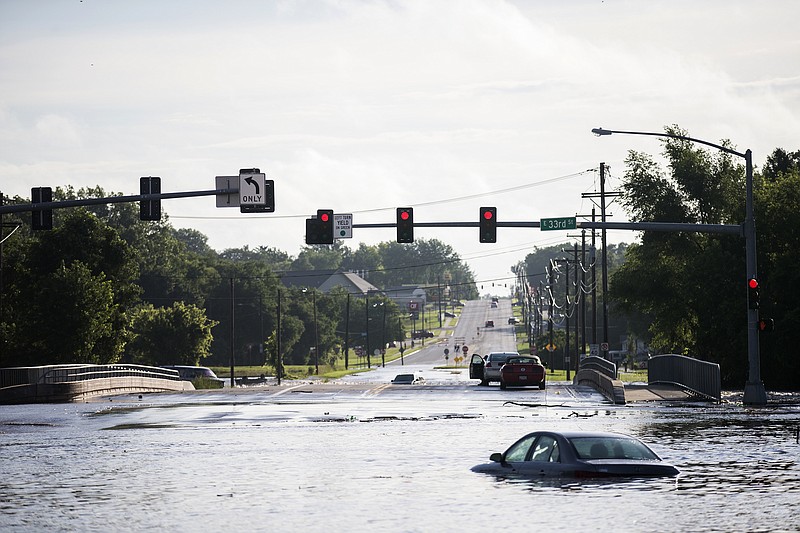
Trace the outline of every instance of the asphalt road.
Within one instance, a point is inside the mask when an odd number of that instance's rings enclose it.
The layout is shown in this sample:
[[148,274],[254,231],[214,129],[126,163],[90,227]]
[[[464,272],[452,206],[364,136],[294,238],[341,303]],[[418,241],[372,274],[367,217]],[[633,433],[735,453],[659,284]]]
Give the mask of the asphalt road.
[[[454,364],[456,355],[464,357],[463,346],[468,346],[467,356],[460,363],[467,363],[472,354],[484,355],[493,351],[516,351],[516,343],[513,326],[508,324],[508,319],[512,314],[511,299],[501,299],[496,308],[492,308],[489,300],[470,301],[461,309],[459,318],[444,318],[441,337],[424,340],[424,347],[421,341],[415,341],[415,348],[423,347],[414,352],[404,355],[402,363],[399,359],[386,365],[437,365]],[[486,327],[486,320],[494,321],[494,327]],[[456,354],[456,347],[460,348]]]

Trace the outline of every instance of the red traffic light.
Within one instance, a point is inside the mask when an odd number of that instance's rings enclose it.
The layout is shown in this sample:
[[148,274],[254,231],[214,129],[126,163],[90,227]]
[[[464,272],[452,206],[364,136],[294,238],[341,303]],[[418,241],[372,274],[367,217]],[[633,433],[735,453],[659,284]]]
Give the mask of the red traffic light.
[[414,229],[413,208],[409,207],[397,208],[396,214],[397,243],[414,243]]
[[329,214],[327,213],[321,213],[319,217],[322,222],[328,222],[329,220]]
[[748,309],[758,309],[760,305],[759,283],[756,278],[749,278],[747,284],[748,282]]
[[496,232],[497,224],[496,217],[497,207],[480,207],[479,212],[479,242],[484,243],[496,243]]

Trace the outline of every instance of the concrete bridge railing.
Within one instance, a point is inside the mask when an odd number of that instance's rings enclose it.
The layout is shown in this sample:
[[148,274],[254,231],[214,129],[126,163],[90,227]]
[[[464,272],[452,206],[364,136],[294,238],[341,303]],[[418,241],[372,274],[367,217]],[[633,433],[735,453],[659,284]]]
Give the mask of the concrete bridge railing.
[[181,380],[176,370],[130,364],[103,365],[71,364],[32,367],[0,368],[0,404],[56,402],[66,402],[79,400],[94,396],[132,392],[179,391],[193,389],[191,383]]
[[616,364],[601,357],[595,356],[591,356],[583,359],[573,381],[576,384],[589,384],[593,386],[607,398],[616,404],[625,404],[626,402],[623,383],[617,379],[617,369]]

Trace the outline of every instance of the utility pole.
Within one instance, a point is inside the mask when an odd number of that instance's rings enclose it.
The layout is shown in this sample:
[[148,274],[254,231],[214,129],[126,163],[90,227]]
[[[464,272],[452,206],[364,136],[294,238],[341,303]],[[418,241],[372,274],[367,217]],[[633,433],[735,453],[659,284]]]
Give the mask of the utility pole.
[[[607,232],[605,226],[601,231],[602,259],[602,274],[603,292],[602,296],[603,314],[603,348],[602,352],[605,359],[609,360],[608,350],[609,346],[608,319],[608,277],[607,254]],[[601,209],[601,222],[605,224],[606,220],[605,185],[605,162],[600,162],[600,187]]]
[[577,373],[580,363],[580,356],[585,349],[586,345],[586,294],[585,290],[586,284],[586,271],[585,267],[586,251],[586,229],[582,230],[581,265],[581,317],[580,321],[581,325],[581,343],[575,367]]
[[235,366],[235,308],[234,285],[234,278],[230,277],[230,289],[231,311],[231,324],[230,337],[231,341],[230,358],[230,384],[231,388],[235,388],[235,380],[234,376]]
[[315,375],[319,375],[319,344],[318,325],[317,314],[316,293],[316,289],[312,289],[313,313],[314,324],[315,332]]
[[[579,368],[580,354],[583,347],[579,342],[580,335],[579,334],[580,327],[582,323],[581,313],[579,312],[578,307],[575,307],[576,322],[575,335],[575,361],[574,366],[576,374]],[[581,306],[585,300],[582,290],[582,286],[579,284],[578,273],[578,269],[583,270],[582,260],[578,260],[578,252],[577,241],[574,245],[574,258],[575,262],[574,283],[576,288],[575,297],[580,299]],[[569,365],[567,365],[567,380],[570,380],[569,369]]]
[[[592,290],[592,344],[597,345],[597,296],[596,263],[596,231],[592,228],[591,254]],[[593,206],[592,211],[592,222],[596,222],[596,210]]]
[[366,347],[368,368],[371,369],[371,358],[369,342],[369,300],[368,295],[365,298],[365,314],[366,322],[365,326],[366,330],[365,329],[366,337]]
[[442,321],[442,290],[441,285],[440,276],[441,275],[437,274],[437,278],[438,300],[438,305],[439,325],[440,330],[443,326]]
[[550,298],[549,304],[548,323],[548,333],[549,337],[548,346],[548,350],[550,354],[549,360],[552,374],[553,371],[552,358],[553,351],[552,349],[554,340],[553,337],[553,316],[554,298],[552,289],[553,279],[553,264],[551,259],[550,267],[548,270],[548,290]]
[[570,262],[568,259],[563,259],[566,267],[565,280],[565,300],[564,304],[565,324],[565,344],[563,352],[564,356],[564,364],[566,368],[567,376],[567,380],[570,380],[568,360],[570,351],[570,323],[569,300]]
[[[602,356],[608,360],[608,344],[609,340],[608,309],[608,276],[607,239],[606,221],[607,217],[606,206],[606,198],[611,197],[620,196],[620,192],[605,192],[605,176],[606,170],[605,163],[601,162],[599,167],[600,179],[600,193],[583,193],[581,198],[587,198],[600,197],[601,223],[601,237],[602,257],[601,261],[602,275],[602,286],[603,292],[602,296],[603,316],[603,345],[607,348],[602,351]],[[593,293],[593,344],[597,343],[596,333],[597,321],[596,291],[595,256],[592,260],[593,265],[592,269]],[[592,225],[592,249],[593,255],[596,254],[594,227]],[[592,214],[592,223],[595,223],[595,210],[593,207]]]
[[350,305],[351,295],[349,291],[347,295],[346,307],[345,328],[344,349],[345,369],[347,370],[349,367],[349,329],[350,309]]
[[281,355],[282,343],[281,324],[282,326],[281,290],[277,288],[276,320],[276,364],[277,382],[280,386],[282,377],[282,360]]

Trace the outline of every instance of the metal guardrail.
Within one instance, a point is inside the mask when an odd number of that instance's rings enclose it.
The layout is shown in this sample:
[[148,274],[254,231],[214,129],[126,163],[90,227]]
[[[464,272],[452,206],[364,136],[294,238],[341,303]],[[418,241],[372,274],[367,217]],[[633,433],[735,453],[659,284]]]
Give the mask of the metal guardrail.
[[179,373],[174,370],[148,366],[128,364],[98,365],[79,364],[71,365],[53,365],[34,367],[24,367],[0,368],[0,388],[24,385],[68,383],[106,378],[123,378],[127,377],[146,378],[154,378],[175,381],[180,381]]
[[671,384],[682,388],[696,395],[720,402],[721,398],[721,377],[719,364],[713,363],[675,354],[652,356],[648,362],[648,383],[653,384]]

